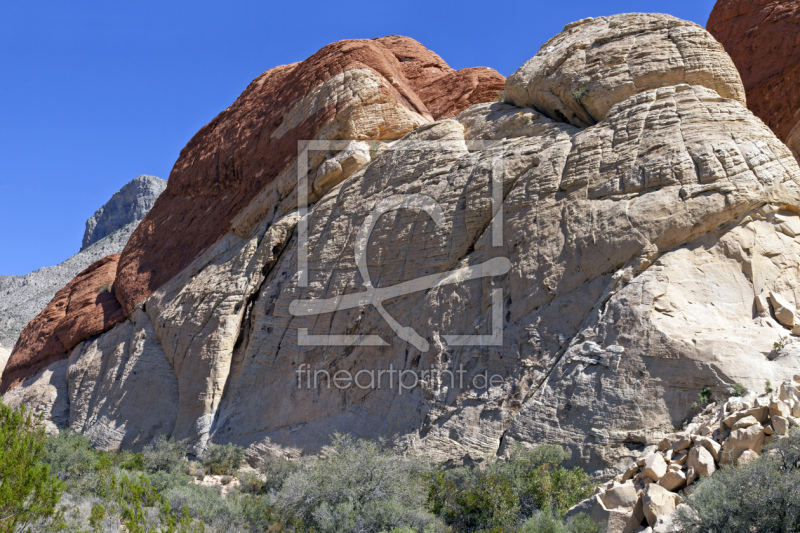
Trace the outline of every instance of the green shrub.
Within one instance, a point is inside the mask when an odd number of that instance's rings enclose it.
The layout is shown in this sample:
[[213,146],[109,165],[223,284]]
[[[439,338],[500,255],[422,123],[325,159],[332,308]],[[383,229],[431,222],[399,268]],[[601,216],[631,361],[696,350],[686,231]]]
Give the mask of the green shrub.
[[46,457],[45,431],[40,417],[35,416],[23,406],[17,409],[12,409],[0,401],[0,531],[11,532],[24,529],[33,523],[47,520],[60,521],[60,515],[56,509],[64,487],[57,477],[51,474],[50,468],[44,461]]
[[284,459],[268,455],[262,458],[262,461],[257,468],[264,479],[264,492],[280,491],[286,479],[293,473],[299,469],[299,464]]
[[702,404],[707,404],[711,402],[712,392],[711,388],[709,386],[705,386],[700,389],[699,395],[699,399]]
[[272,516],[271,508],[267,499],[246,494],[234,492],[229,493],[226,498],[221,498],[219,491],[215,488],[193,484],[171,487],[165,494],[165,498],[169,503],[170,508],[180,510],[193,519],[203,522],[218,531],[250,530],[255,531],[263,531],[276,521]]
[[740,383],[734,383],[731,388],[731,395],[735,397],[740,397],[745,395],[747,391],[747,389]]
[[599,527],[588,516],[583,514],[570,518],[565,521],[559,518],[549,511],[537,511],[532,517],[525,522],[520,530],[520,533],[597,533]]
[[800,431],[796,427],[788,437],[774,441],[758,459],[742,465],[724,467],[708,478],[704,479],[698,487],[689,497],[687,502],[692,511],[682,511],[678,517],[680,524],[689,531],[707,531],[731,533],[768,532],[800,532]]
[[770,380],[765,380],[765,392],[766,394],[770,394],[775,391],[774,390],[772,387]]
[[160,434],[153,442],[146,446],[142,452],[143,464],[144,468],[149,472],[173,472],[185,470],[187,461],[186,456],[189,447],[188,440],[178,441]]
[[244,449],[240,446],[230,443],[223,445],[211,444],[203,454],[201,458],[206,474],[213,475],[234,475],[241,465],[244,459]]
[[527,451],[518,446],[507,460],[498,460],[492,463],[475,467],[437,471],[431,478],[428,496],[432,510],[459,531],[477,531],[497,529],[513,529],[518,524],[538,511],[561,516],[571,507],[594,493],[594,485],[588,475],[578,468],[566,469],[561,465],[570,455],[558,445],[545,445]]
[[277,511],[286,521],[294,526],[324,533],[355,531],[377,532],[406,527],[418,532],[435,526],[436,520],[425,508],[425,498],[422,472],[418,461],[408,460],[384,448],[382,444],[353,438],[349,436],[335,435],[327,455],[312,465],[299,469],[287,477],[280,491],[276,493],[273,500]]

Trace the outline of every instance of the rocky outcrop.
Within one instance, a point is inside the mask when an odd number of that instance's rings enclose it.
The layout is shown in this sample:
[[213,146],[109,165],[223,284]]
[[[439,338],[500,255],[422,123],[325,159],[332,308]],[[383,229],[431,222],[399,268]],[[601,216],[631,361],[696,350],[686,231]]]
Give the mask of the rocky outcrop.
[[521,107],[533,107],[544,112],[551,118],[581,127],[592,125],[605,119],[614,106],[639,93],[658,88],[685,84],[707,87],[721,96],[745,104],[745,96],[738,73],[722,46],[697,24],[666,16],[632,14],[625,17],[602,17],[582,20],[566,26],[563,32],[545,43],[539,53],[526,63],[509,78],[505,95],[509,102]]
[[10,388],[20,383],[26,378],[33,376],[56,361],[66,359],[73,348],[83,340],[102,333],[123,320],[124,316],[112,290],[119,254],[104,258],[90,266],[59,291],[43,311],[23,329],[20,338],[5,367],[0,388],[0,393],[4,393]]
[[95,214],[86,221],[86,227],[81,247],[81,251],[109,235],[130,224],[138,224],[150,210],[158,197],[166,187],[166,181],[154,176],[142,175],[135,178],[129,182],[113,195],[109,201],[95,212]]
[[[72,348],[63,379],[70,396],[68,425],[87,434],[101,447],[136,446],[159,431],[191,440],[197,452],[211,443],[236,442],[253,454],[266,452],[292,456],[317,453],[336,430],[368,438],[389,437],[398,448],[456,462],[507,451],[517,443],[561,442],[572,450],[574,462],[609,476],[648,444],[657,444],[684,421],[701,387],[722,391],[737,381],[753,388],[800,372],[800,356],[792,347],[800,283],[800,169],[786,146],[741,103],[742,87],[718,45],[701,28],[664,15],[619,15],[572,25],[507,81],[507,102],[483,102],[438,122],[422,94],[444,76],[470,76],[446,71],[439,59],[409,40],[348,41],[331,45],[300,64],[274,68],[258,78],[230,108],[201,131],[184,150],[166,189],[123,253],[114,287],[126,312],[125,322]],[[569,81],[580,68],[562,52],[592,45],[617,52],[594,58],[588,71],[595,80],[620,80],[619,94],[608,84],[589,121],[567,120],[568,100],[549,111],[513,96],[514,90]],[[636,513],[642,520],[676,503],[667,493],[683,479],[663,456],[647,463],[647,479],[665,479]],[[5,395],[16,401],[41,382],[43,374],[29,377]],[[159,376],[152,384],[136,378],[143,364]],[[710,468],[707,454],[697,450],[692,468]],[[337,140],[327,146],[300,144],[303,139]],[[144,403],[134,408],[119,400],[126,395]],[[694,441],[676,443],[689,457]],[[617,58],[631,59],[621,71]]]
[[[142,209],[149,208],[155,199],[153,195],[164,188],[165,181],[149,176],[140,176],[127,184],[91,219],[87,220],[87,225],[100,215],[100,224],[93,233],[96,237],[101,228],[107,235],[83,248],[79,253],[56,266],[43,268],[22,276],[0,276],[0,344],[10,350],[14,347],[23,328],[46,307],[58,291],[85,269],[102,258],[122,252],[131,234],[143,216]],[[4,366],[0,358],[0,375]],[[131,213],[130,217],[123,215],[126,210]],[[84,245],[89,235],[88,231],[84,238]]]
[[[757,458],[765,445],[772,439],[786,435],[786,428],[800,426],[800,418],[789,415],[782,417],[773,408],[779,405],[800,416],[800,375],[781,383],[778,391],[759,395],[750,390],[743,396],[709,404],[691,422],[683,432],[667,436],[657,445],[649,446],[635,462],[621,474],[598,488],[593,496],[570,509],[567,516],[583,513],[589,514],[598,523],[608,522],[610,531],[629,533],[651,526],[653,533],[665,533],[671,531],[684,531],[679,526],[669,527],[674,518],[673,513],[684,499],[677,493],[691,494],[695,487],[694,483],[713,474],[719,465],[743,462]],[[664,464],[663,468],[655,477],[649,464]],[[621,527],[611,528],[612,522],[616,522]]]
[[9,349],[13,349],[23,328],[45,308],[59,290],[69,283],[77,275],[94,263],[107,256],[121,253],[133,229],[134,225],[128,225],[58,265],[51,267],[46,267],[22,276],[0,276],[0,343]]
[[469,105],[494,98],[502,88],[503,77],[488,69],[455,72],[435,54],[409,38],[392,36],[381,39],[343,41],[329,45],[301,63],[276,67],[259,76],[229,108],[202,129],[186,146],[171,173],[167,189],[134,234],[122,255],[115,292],[126,313],[188,266],[203,251],[231,230],[243,237],[249,234],[258,222],[266,218],[271,222],[297,206],[296,183],[297,140],[322,139],[341,139],[381,141],[397,139],[417,127],[439,117],[455,115]]
[[800,94],[796,81],[800,76],[800,0],[718,0],[709,18],[707,28],[716,39],[723,44],[739,71],[746,91],[749,108],[770,126],[777,136],[788,144],[797,157],[800,150]]

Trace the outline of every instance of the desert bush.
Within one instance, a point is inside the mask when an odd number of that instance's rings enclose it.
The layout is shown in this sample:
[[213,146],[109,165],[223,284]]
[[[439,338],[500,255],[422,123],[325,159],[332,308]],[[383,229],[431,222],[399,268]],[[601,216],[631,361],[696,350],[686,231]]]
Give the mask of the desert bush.
[[164,435],[159,435],[153,442],[146,446],[142,452],[143,464],[144,468],[149,472],[168,472],[183,471],[187,462],[186,456],[188,449],[188,440],[183,440],[179,441],[171,438],[168,438]]
[[241,465],[244,459],[244,449],[240,446],[230,443],[222,445],[211,444],[201,456],[201,460],[206,473],[210,475],[234,475]]
[[271,508],[267,499],[246,494],[234,492],[229,493],[226,498],[221,498],[219,492],[216,488],[191,484],[173,487],[166,491],[164,495],[171,509],[179,510],[188,516],[209,526],[214,530],[223,531],[265,531],[275,520],[272,515]]
[[497,460],[483,465],[446,470],[440,469],[431,478],[428,496],[431,508],[449,524],[460,531],[511,530],[538,511],[561,516],[572,506],[593,494],[594,485],[588,475],[578,468],[566,469],[561,465],[570,455],[558,445],[544,445],[531,450],[515,449],[507,460]]
[[264,477],[264,485],[263,490],[267,492],[279,491],[288,477],[299,469],[299,464],[284,459],[272,456],[264,456],[258,467],[259,473]]
[[689,531],[710,531],[722,533],[777,532],[800,532],[800,431],[796,427],[787,438],[779,439],[770,444],[759,458],[746,464],[733,465],[720,469],[712,476],[703,480],[696,490],[690,495],[687,502],[690,509],[684,509],[679,515],[680,524]]
[[599,528],[587,515],[579,515],[566,520],[562,520],[550,511],[536,511],[534,515],[525,522],[518,532],[523,533],[596,533]]
[[34,523],[45,521],[59,521],[60,517],[57,508],[64,487],[57,477],[50,473],[50,466],[46,464],[45,431],[40,417],[35,416],[23,406],[17,409],[12,409],[0,401],[0,530],[7,532],[22,530]]
[[276,511],[291,525],[324,533],[359,531],[376,533],[404,527],[420,532],[435,527],[436,519],[426,510],[422,472],[418,462],[408,460],[388,450],[380,443],[356,439],[349,436],[335,435],[325,457],[290,474],[285,480],[281,489],[274,496]]

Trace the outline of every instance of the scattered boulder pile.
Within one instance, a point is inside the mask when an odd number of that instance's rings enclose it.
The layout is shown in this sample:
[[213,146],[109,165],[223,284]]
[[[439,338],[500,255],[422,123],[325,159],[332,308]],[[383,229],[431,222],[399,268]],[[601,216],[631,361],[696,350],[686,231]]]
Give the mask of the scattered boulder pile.
[[706,406],[682,432],[668,435],[656,445],[648,446],[637,460],[621,474],[597,489],[596,494],[570,510],[569,515],[585,511],[598,523],[608,522],[608,531],[626,533],[651,531],[658,533],[670,532],[671,516],[683,500],[681,493],[690,493],[695,482],[704,477],[711,476],[720,466],[751,461],[759,457],[763,448],[772,439],[787,435],[790,428],[800,426],[800,374],[791,380],[781,383],[779,390],[759,395],[750,390],[741,397],[731,397],[726,401],[714,402]]

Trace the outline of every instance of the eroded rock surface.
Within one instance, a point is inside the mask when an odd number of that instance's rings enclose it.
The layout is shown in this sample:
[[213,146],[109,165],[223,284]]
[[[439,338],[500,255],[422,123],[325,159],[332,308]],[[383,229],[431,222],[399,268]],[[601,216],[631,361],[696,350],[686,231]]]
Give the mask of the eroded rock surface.
[[55,361],[67,358],[70,350],[83,340],[106,331],[125,318],[113,292],[113,285],[119,254],[115,254],[100,260],[90,266],[59,291],[43,311],[24,328],[3,372],[0,394],[5,392],[25,379],[35,375]]
[[131,238],[120,262],[116,293],[126,313],[188,266],[198,255],[231,230],[245,238],[262,219],[273,221],[297,206],[297,171],[293,165],[298,153],[298,140],[331,139],[384,141],[398,138],[437,117],[454,115],[473,103],[494,99],[502,87],[503,77],[490,69],[454,72],[441,58],[412,39],[392,35],[383,39],[342,41],[327,46],[303,62],[277,67],[259,76],[231,106],[200,131],[184,149],[170,175],[168,188]]
[[800,76],[800,0],[718,0],[710,15],[707,28],[729,53],[740,73],[747,93],[747,102],[750,109],[770,126],[777,136],[788,144],[797,157],[800,149],[800,90],[796,81]]
[[[741,84],[718,44],[701,28],[666,16],[626,15],[572,24],[527,64],[552,65],[547,73],[523,66],[505,89],[574,77],[577,67],[558,54],[593,43],[620,51],[592,59],[591,74],[608,85],[609,98],[589,120],[554,120],[535,108],[485,101],[439,122],[422,94],[452,71],[419,46],[402,38],[335,43],[303,63],[272,69],[254,81],[238,101],[194,138],[177,164],[168,187],[123,254],[115,288],[128,315],[126,322],[73,348],[69,361],[70,421],[101,447],[140,446],[132,435],[166,433],[191,440],[198,451],[211,442],[234,442],[256,452],[295,456],[318,452],[336,430],[369,438],[388,437],[399,448],[454,462],[508,451],[514,444],[565,443],[573,452],[573,461],[600,473],[614,473],[648,443],[655,446],[686,419],[701,387],[722,391],[736,381],[754,387],[800,373],[800,351],[793,349],[794,325],[775,317],[797,312],[800,268],[800,169],[788,148],[743,105]],[[665,488],[691,483],[718,448],[684,438],[674,459],[652,458],[646,478],[655,485],[646,506],[622,511],[606,501],[599,511],[626,529],[677,504]],[[158,368],[158,386],[173,403],[156,418],[141,420],[110,391],[106,405],[85,397],[108,388],[107,368],[128,369],[138,364]],[[297,140],[341,140],[303,155],[309,206],[298,208]],[[131,374],[120,389],[142,399],[153,392]],[[137,333],[162,350],[124,348]],[[639,80],[620,78],[619,53]],[[342,388],[332,378],[342,373],[361,380]],[[747,415],[762,423],[767,414],[755,411]],[[614,94],[613,79],[625,86]]]
[[723,97],[745,103],[745,94],[737,71],[724,49],[701,26],[663,14],[627,14],[581,20],[566,26],[564,31],[544,44],[541,51],[509,78],[505,95],[510,102],[523,107],[533,107],[546,113],[549,117],[583,127],[604,120],[613,106],[638,93],[661,87],[688,84],[710,88]]

